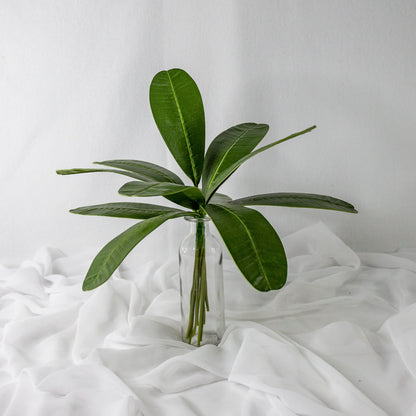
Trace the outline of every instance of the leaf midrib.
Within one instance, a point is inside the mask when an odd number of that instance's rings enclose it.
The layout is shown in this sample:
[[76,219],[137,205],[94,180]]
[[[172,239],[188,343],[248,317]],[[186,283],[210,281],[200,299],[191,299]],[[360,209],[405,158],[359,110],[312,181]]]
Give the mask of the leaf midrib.
[[[149,195],[152,196],[162,196],[171,195],[179,193],[185,193],[190,190],[199,190],[199,188],[175,183],[168,183],[166,184],[173,187],[172,189],[160,190],[161,193],[158,195]],[[140,196],[144,192],[157,188],[164,184],[163,182],[150,182],[145,182],[146,185],[138,191],[134,189],[130,191],[135,193],[131,196]],[[127,183],[125,186],[131,184],[130,186],[136,185],[135,181]],[[137,185],[141,185],[144,183],[138,181]],[[124,193],[126,192],[124,189]]]
[[[128,162],[115,162],[118,164],[122,165],[138,167],[143,168],[152,172],[154,172],[161,175],[169,180],[169,182],[174,183],[171,177],[163,172],[157,170],[151,167],[137,164],[138,163]],[[147,175],[145,174],[147,173],[139,173],[140,174],[154,180],[154,176],[153,178]],[[104,164],[100,162],[98,162],[96,163],[102,164]],[[134,173],[138,173],[139,172],[132,172]]]
[[[146,208],[136,208],[132,207],[128,208],[120,207],[105,207],[105,210],[110,212],[115,212],[119,211],[123,212],[140,213],[152,213],[156,211],[156,209]],[[168,213],[176,211],[179,211],[174,208],[166,208],[166,210],[161,209],[159,208],[160,212]],[[97,208],[90,208],[91,211],[97,209]]]
[[217,167],[211,178],[207,187],[209,190],[214,180],[217,175],[220,168],[224,162],[224,161],[229,153],[233,148],[239,141],[250,129],[251,128],[247,128],[243,133],[241,133],[233,144],[227,151],[224,155]]
[[257,250],[249,230],[241,219],[232,211],[223,206],[220,207],[235,217],[242,225],[246,231],[249,237],[251,244],[256,255],[256,260],[263,273],[263,275],[267,282],[269,287],[271,288],[271,285],[267,275],[262,264],[260,260],[260,257]]
[[197,177],[196,168],[194,164],[192,149],[191,149],[188,135],[185,127],[185,123],[183,117],[179,104],[172,80],[168,71],[167,70],[167,75],[171,88],[180,120],[188,152],[191,164],[191,166],[194,178],[194,182],[196,185]]
[[[94,282],[98,280],[110,259],[117,248],[132,235],[134,234],[139,227],[143,222],[136,224],[136,226],[133,226],[131,232],[127,234],[124,238],[120,240],[118,244],[112,249],[103,263],[101,263],[101,266],[99,270],[95,275],[94,279]],[[175,218],[173,217],[177,216],[185,215],[182,213],[178,213],[176,214],[171,216],[171,218]],[[167,218],[158,225],[160,225],[170,217],[169,215],[161,214]],[[155,223],[158,217],[153,217],[155,218],[149,219],[146,221],[154,220]]]
[[139,226],[143,222],[139,222],[136,227],[134,225],[130,233],[126,234],[126,236],[122,239],[119,242],[110,252],[105,260],[101,265],[98,272],[95,275],[94,279],[91,279],[95,282],[98,280],[106,266],[108,262],[113,255],[114,251],[127,239],[133,234],[134,234]]
[[[263,196],[265,197],[256,196],[251,199],[252,202],[256,202],[259,200],[265,200],[265,201],[280,197],[288,199],[299,200],[310,199],[319,202],[327,202],[340,207],[352,207],[352,205],[346,202],[340,202],[335,198],[322,195],[321,198],[316,196],[312,194],[306,194],[305,196],[299,195],[294,195],[294,196],[282,194],[278,196]],[[231,202],[236,202],[250,200],[250,197],[245,197],[247,198],[242,198],[237,200]]]
[[213,190],[208,190],[209,200],[211,196],[222,183],[224,183],[227,178],[243,163],[251,158],[256,155],[276,145],[284,142],[288,140],[309,132],[317,126],[313,126],[301,131],[293,134],[287,137],[277,141],[271,143],[256,150],[241,158],[228,168],[226,170],[226,174],[225,178],[221,180],[219,184],[215,184]]

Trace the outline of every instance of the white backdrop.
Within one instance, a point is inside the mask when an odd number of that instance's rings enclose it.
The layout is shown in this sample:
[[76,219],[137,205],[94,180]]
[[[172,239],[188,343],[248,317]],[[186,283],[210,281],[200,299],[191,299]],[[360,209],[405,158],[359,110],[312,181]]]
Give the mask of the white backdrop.
[[[332,195],[353,203],[359,211],[358,215],[322,211],[280,208],[261,209],[282,236],[321,219],[354,250],[387,251],[415,245],[416,211],[415,125],[416,7],[414,0],[399,1],[288,1],[118,0],[65,0],[2,0],[0,6],[0,264],[14,264],[29,256],[40,246],[51,245],[68,252],[99,248],[131,224],[130,220],[78,216],[67,213],[69,209],[77,206],[123,200],[116,192],[124,180],[106,173],[64,177],[55,175],[56,168],[90,167],[90,162],[118,158],[135,158],[165,165],[179,173],[174,161],[167,153],[152,118],[148,100],[148,88],[154,74],[160,70],[179,67],[190,73],[200,88],[205,106],[208,142],[224,129],[241,122],[268,123],[271,127],[264,144],[315,124],[319,127],[312,133],[281,145],[246,163],[221,190],[235,197],[274,191],[312,192]],[[136,258],[162,257],[168,247],[171,256],[183,233],[180,219],[151,235],[135,253]]]

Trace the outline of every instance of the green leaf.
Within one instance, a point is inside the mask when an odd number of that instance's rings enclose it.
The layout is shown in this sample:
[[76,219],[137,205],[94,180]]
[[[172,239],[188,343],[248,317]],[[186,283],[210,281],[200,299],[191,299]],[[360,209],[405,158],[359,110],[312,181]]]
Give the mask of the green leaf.
[[257,290],[264,291],[279,289],[285,285],[287,274],[287,261],[284,249],[279,237],[268,221],[258,212],[252,209],[240,206],[225,206],[210,204],[205,207],[208,214],[213,221],[237,266],[245,277]]
[[334,210],[352,213],[357,213],[354,206],[345,201],[325,195],[301,193],[269,193],[267,194],[261,194],[247,197],[231,201],[230,204],[235,205],[252,206],[257,205],[294,207],[323,209]]
[[221,205],[226,204],[232,201],[232,198],[227,195],[220,193],[216,193],[212,196],[211,201],[212,204],[217,204]]
[[71,209],[70,212],[75,214],[104,216],[137,219],[146,219],[169,213],[183,213],[184,211],[168,207],[150,204],[125,202],[117,202],[113,203],[108,203],[104,204],[87,206]]
[[167,71],[162,71],[155,75],[150,86],[150,104],[155,122],[167,146],[180,167],[196,186],[199,182],[203,166],[205,147],[205,120],[202,99],[198,87],[192,78],[184,71],[180,69],[171,69]]
[[[78,169],[57,170],[56,172],[61,175],[70,175],[83,173],[102,172],[108,172],[120,174],[136,179],[146,181],[155,180],[158,178],[166,179],[167,182],[174,182],[179,184],[183,184],[180,178],[175,175],[174,173],[156,165],[146,162],[136,161],[132,162],[141,162],[141,167],[129,165],[129,169],[133,169],[137,172],[126,171],[128,170],[102,169]],[[165,198],[181,206],[194,209],[195,205],[194,201],[183,194],[179,193],[165,196]],[[117,163],[123,161],[107,161],[105,162],[94,162],[100,164],[104,164],[116,162],[119,167],[123,166],[127,168],[127,164]],[[143,168],[140,174],[140,168],[144,167],[144,163],[150,166],[159,168],[159,175],[156,169],[151,170]],[[150,178],[152,174],[155,179]]]
[[291,139],[309,132],[317,126],[313,126],[301,131],[293,134],[283,139],[273,142],[254,151],[243,157],[224,170],[218,174],[207,191],[205,195],[208,202],[210,197],[227,178],[243,163],[258,154],[276,145],[284,142]]
[[188,208],[195,210],[198,210],[200,206],[204,204],[204,202],[198,198],[200,198],[199,194],[197,197],[199,202],[195,202],[195,196],[190,195],[189,197],[187,193],[180,192],[175,194],[165,195],[163,197],[170,201],[183,207]]
[[189,208],[197,210],[199,206],[204,204],[205,200],[199,188],[195,187],[163,182],[143,182],[133,181],[125,184],[119,190],[120,194],[128,196],[140,196],[144,197],[153,196],[168,196],[177,195],[183,198],[183,203],[189,203]]
[[94,259],[88,271],[83,284],[83,290],[85,291],[94,289],[108,280],[124,259],[134,247],[150,233],[166,221],[170,219],[188,215],[188,213],[167,213],[162,215],[144,220],[132,226],[112,240],[100,251]]
[[183,182],[176,174],[165,168],[155,164],[148,162],[136,160],[107,160],[109,161],[95,162],[94,163],[107,166],[113,167],[127,171],[133,172],[141,177],[139,179],[146,181],[169,182],[183,184]]
[[135,173],[112,169],[89,169],[75,168],[73,169],[57,170],[56,173],[60,175],[69,175],[85,173],[104,172],[116,173],[136,179],[141,180],[143,179],[141,175]]
[[265,124],[245,123],[231,127],[217,136],[212,142],[207,150],[204,162],[204,166],[202,176],[202,191],[205,195],[212,186],[219,174],[231,166],[254,149],[267,133],[269,126]]
[[[183,181],[174,173],[162,167],[152,163],[135,160],[109,160],[111,161],[98,162],[94,162],[100,164],[115,167],[140,174],[140,177],[135,179],[140,179],[145,181],[168,182],[175,183],[183,185]],[[165,196],[165,198],[181,206],[189,208],[195,207],[195,203],[183,194],[177,194],[175,195]]]

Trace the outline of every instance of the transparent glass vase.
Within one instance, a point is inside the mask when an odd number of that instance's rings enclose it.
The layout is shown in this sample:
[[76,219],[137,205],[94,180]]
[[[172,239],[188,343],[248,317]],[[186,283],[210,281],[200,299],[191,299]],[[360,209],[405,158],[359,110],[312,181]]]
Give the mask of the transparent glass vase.
[[183,341],[196,346],[208,344],[218,344],[223,336],[225,326],[224,315],[224,293],[223,286],[222,253],[220,244],[209,231],[210,220],[206,217],[202,218],[184,217],[190,227],[190,231],[181,244],[179,250],[179,265],[181,312],[181,329]]

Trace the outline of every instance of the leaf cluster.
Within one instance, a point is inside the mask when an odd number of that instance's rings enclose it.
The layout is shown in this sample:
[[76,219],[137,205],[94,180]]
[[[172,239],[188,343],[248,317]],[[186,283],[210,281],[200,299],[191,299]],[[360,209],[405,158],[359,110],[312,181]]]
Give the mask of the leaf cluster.
[[76,208],[69,211],[77,214],[129,218],[142,220],[134,225],[112,240],[100,251],[91,264],[83,284],[83,290],[92,290],[107,281],[131,250],[144,238],[167,220],[187,216],[202,217],[207,216],[211,218],[236,264],[247,280],[259,291],[279,289],[286,283],[287,261],[283,245],[277,233],[261,213],[249,207],[260,205],[328,209],[352,213],[357,212],[352,205],[339,199],[324,195],[297,193],[274,193],[254,195],[234,200],[228,196],[217,192],[221,185],[247,160],[272,147],[313,130],[313,126],[256,149],[270,127],[266,124],[244,123],[232,127],[219,134],[211,143],[205,153],[205,118],[201,95],[195,81],[182,69],[171,69],[155,74],[150,87],[150,104],[155,122],[169,150],[184,173],[191,181],[192,185],[186,185],[174,172],[155,164],[138,160],[109,160],[95,163],[104,167],[92,169],[76,169],[58,170],[57,174],[66,175],[97,172],[110,172],[133,178],[118,190],[121,195],[136,197],[162,196],[180,207],[178,208],[135,202],[117,202]]

